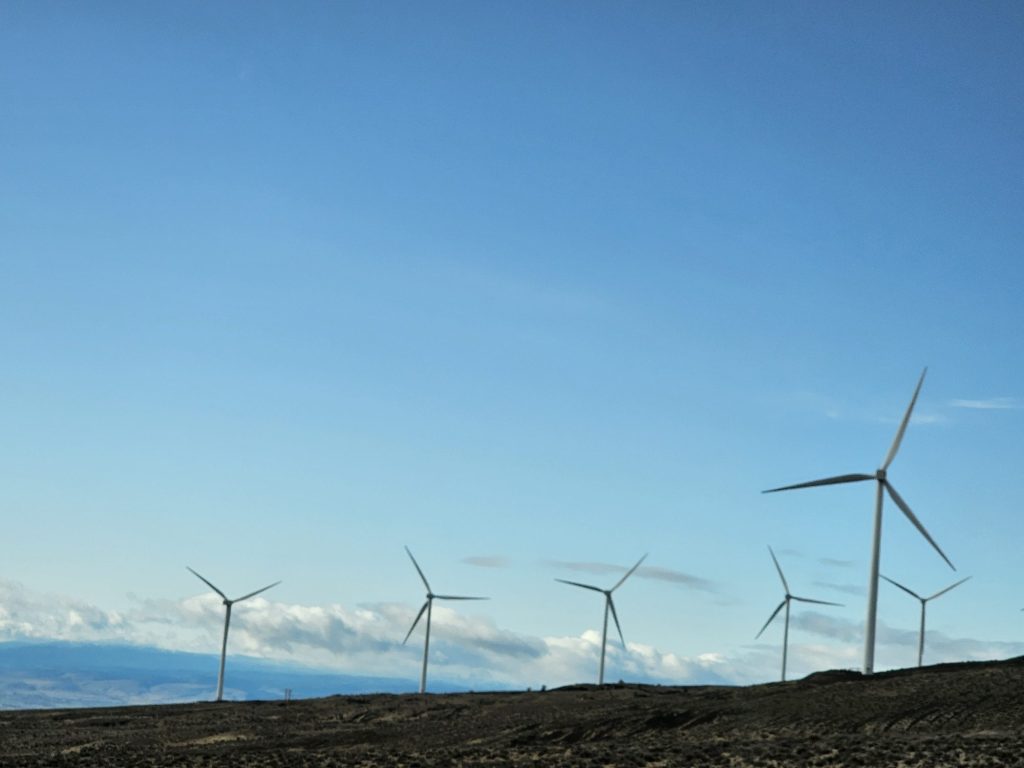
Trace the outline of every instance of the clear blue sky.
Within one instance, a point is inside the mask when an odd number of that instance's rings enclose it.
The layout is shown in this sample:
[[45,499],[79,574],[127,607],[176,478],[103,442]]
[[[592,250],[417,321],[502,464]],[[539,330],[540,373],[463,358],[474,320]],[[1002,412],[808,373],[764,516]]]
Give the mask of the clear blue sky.
[[[89,637],[215,650],[218,610],[183,566],[189,564],[233,594],[285,579],[238,618],[237,650],[346,668],[414,674],[418,648],[396,649],[423,591],[401,545],[409,544],[438,590],[494,598],[440,617],[438,675],[532,684],[594,675],[600,599],[555,583],[554,576],[608,583],[647,550],[651,567],[617,593],[626,639],[650,648],[651,662],[614,658],[609,675],[690,680],[706,669],[740,683],[776,676],[781,626],[752,638],[782,596],[765,545],[775,546],[796,593],[846,603],[846,609],[795,612],[792,671],[859,664],[873,488],[865,484],[762,497],[762,488],[879,466],[923,366],[930,371],[891,479],[969,582],[932,608],[933,660],[1023,654],[1024,394],[1021,287],[1024,283],[1024,9],[1007,3],[94,3],[5,2],[0,9],[0,501],[2,512],[0,637]],[[928,594],[958,579],[890,505],[883,540],[883,572]],[[916,606],[883,586],[881,667],[913,661]]]

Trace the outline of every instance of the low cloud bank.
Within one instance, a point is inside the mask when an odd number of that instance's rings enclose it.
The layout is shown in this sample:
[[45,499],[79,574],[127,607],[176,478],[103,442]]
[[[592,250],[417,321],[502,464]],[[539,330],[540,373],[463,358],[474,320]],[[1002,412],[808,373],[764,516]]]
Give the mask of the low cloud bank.
[[[349,607],[336,604],[317,606],[274,602],[260,596],[234,606],[228,647],[232,653],[293,662],[356,674],[417,677],[422,657],[422,622],[406,646],[401,643],[419,607],[396,603],[378,603]],[[80,642],[113,642],[203,653],[217,653],[225,615],[220,599],[210,593],[177,600],[137,600],[133,608],[120,614],[66,597],[36,593],[16,582],[0,582],[0,641],[47,639]],[[486,685],[526,687],[555,686],[595,679],[601,638],[593,629],[575,637],[532,637],[499,627],[492,620],[435,604],[432,619],[430,677],[482,687]],[[691,659],[639,643],[630,643],[627,651],[609,641],[607,656],[608,678],[671,683],[729,682],[724,661],[714,653]]]
[[[335,604],[317,606],[272,602],[261,595],[234,608],[229,643],[229,652],[288,662],[354,675],[416,678],[422,658],[422,625],[404,646],[402,641],[420,605],[381,603],[352,607]],[[0,641],[43,640],[125,644],[203,653],[218,653],[224,615],[220,599],[210,593],[177,600],[137,600],[128,611],[109,611],[66,596],[37,593],[16,582],[0,581]],[[430,677],[470,687],[547,687],[596,680],[601,634],[591,629],[578,636],[533,637],[500,627],[488,618],[435,604],[432,623]],[[606,678],[673,684],[755,683],[776,678],[781,656],[780,640],[769,631],[759,642],[689,656],[631,641],[626,652],[618,642],[608,641]],[[817,611],[796,611],[791,622],[790,669],[792,678],[820,669],[859,668],[863,641],[863,624]],[[1005,658],[1024,654],[1024,644],[953,637],[931,630],[926,637],[926,660],[933,662]],[[906,666],[915,661],[916,629],[901,629],[878,623],[878,668]]]

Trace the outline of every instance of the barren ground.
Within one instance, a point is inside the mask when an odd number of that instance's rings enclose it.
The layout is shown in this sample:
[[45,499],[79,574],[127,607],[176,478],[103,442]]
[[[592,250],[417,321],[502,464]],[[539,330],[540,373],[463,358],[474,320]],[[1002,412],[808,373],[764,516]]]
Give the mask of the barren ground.
[[1024,765],[1024,658],[1000,662],[946,665],[885,673],[867,679],[850,672],[820,673],[800,681],[747,687],[580,686],[541,692],[339,697],[291,702],[209,703],[121,708],[0,712],[0,766],[419,766],[569,765],[574,766],[983,766]]

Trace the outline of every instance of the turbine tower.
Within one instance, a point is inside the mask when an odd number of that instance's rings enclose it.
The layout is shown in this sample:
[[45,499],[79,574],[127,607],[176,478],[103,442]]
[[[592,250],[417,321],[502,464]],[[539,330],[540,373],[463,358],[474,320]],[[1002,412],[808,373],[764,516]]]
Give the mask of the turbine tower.
[[434,594],[423,572],[407,546],[405,549],[427,590],[425,601],[403,641],[403,645],[405,645],[424,613],[427,615],[426,622],[423,660],[419,692],[421,694],[425,693],[426,685],[431,623],[432,605],[434,599],[445,600],[487,600],[487,597],[472,597]]
[[925,624],[926,604],[962,584],[972,577],[967,577],[926,598],[922,597],[905,586],[881,574],[882,578],[920,601],[921,612],[920,615],[920,624],[918,648],[918,667],[922,667],[925,635]]
[[626,646],[612,597],[612,593],[620,587],[637,569],[646,558],[648,554],[644,554],[637,562],[614,586],[607,590],[592,585],[556,578],[556,581],[601,593],[605,596],[605,604],[598,683],[603,686],[604,678],[609,611],[614,619],[624,651]]
[[217,687],[216,702],[222,702],[227,641],[232,608],[233,604],[249,599],[281,583],[278,581],[234,600],[230,599],[219,589],[208,580],[190,567],[186,566],[188,570],[212,589],[222,598],[225,609],[225,619]]
[[770,546],[769,551],[785,591],[784,599],[778,606],[755,637],[755,640],[759,638],[783,608],[785,609],[784,637],[782,663],[782,682],[786,680],[787,657],[788,653],[788,639],[790,612],[790,604],[792,600],[808,603],[842,607],[842,604],[801,597],[792,595],[782,570]]
[[869,675],[873,673],[875,644],[883,497],[884,492],[888,493],[892,500],[952,569],[956,569],[892,485],[887,478],[887,471],[898,451],[927,371],[926,367],[922,373],[910,403],[900,424],[893,442],[880,468],[874,474],[848,474],[765,490],[765,493],[820,486],[873,480],[877,483],[871,558],[869,574],[867,612],[865,627],[864,674]]

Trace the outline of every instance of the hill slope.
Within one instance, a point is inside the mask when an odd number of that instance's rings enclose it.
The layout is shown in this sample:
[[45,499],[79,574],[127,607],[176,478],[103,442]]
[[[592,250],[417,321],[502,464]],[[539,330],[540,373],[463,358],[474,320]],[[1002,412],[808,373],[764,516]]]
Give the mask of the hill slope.
[[850,766],[1019,765],[1024,757],[1024,660],[947,665],[879,674],[867,679],[849,672],[818,673],[798,682],[741,687],[576,686],[546,692],[337,697],[296,702],[258,702],[0,713],[0,735],[7,765],[285,766],[289,765],[402,766],[558,764],[588,766]]

